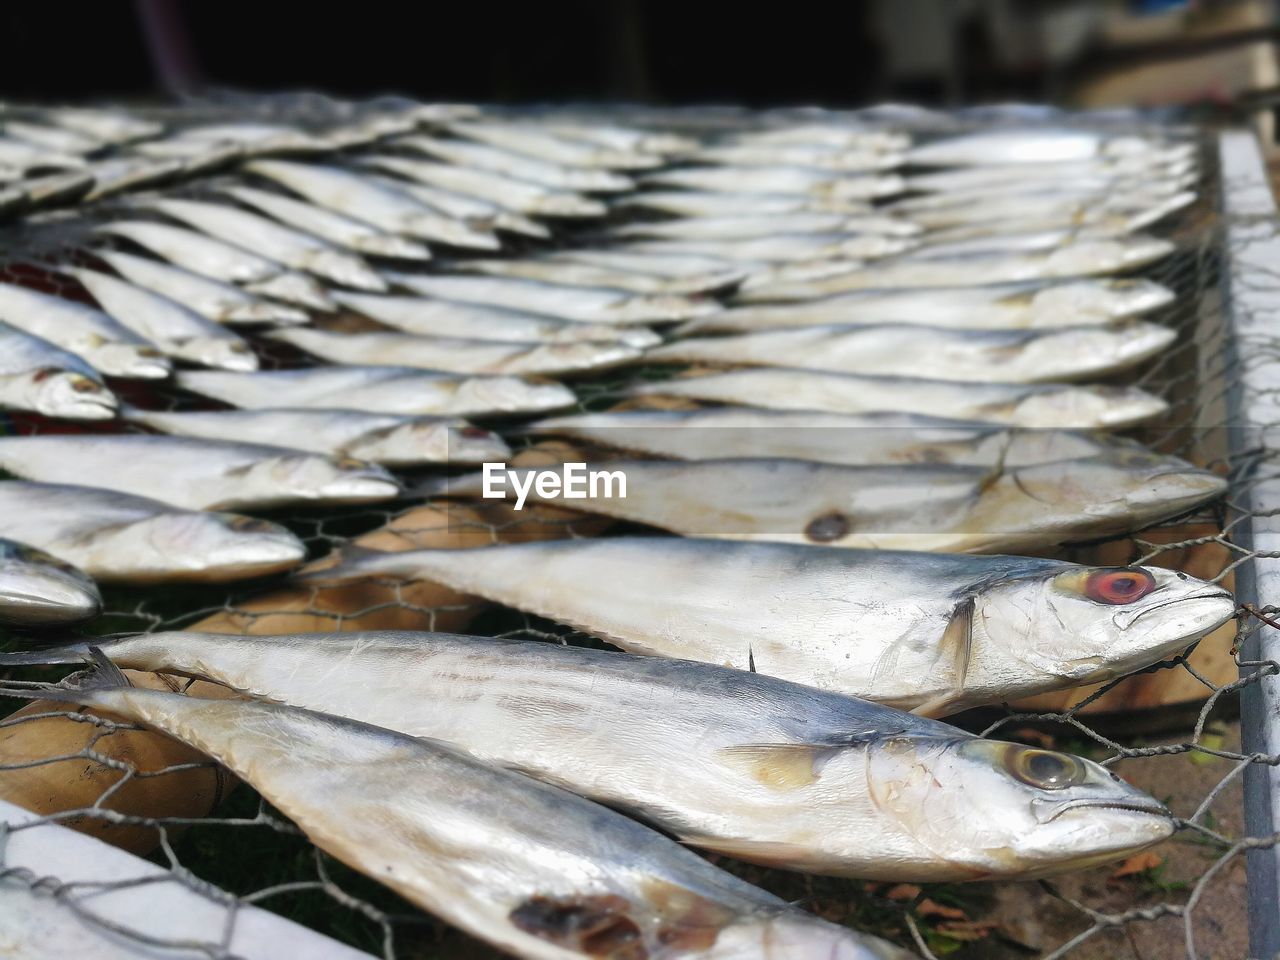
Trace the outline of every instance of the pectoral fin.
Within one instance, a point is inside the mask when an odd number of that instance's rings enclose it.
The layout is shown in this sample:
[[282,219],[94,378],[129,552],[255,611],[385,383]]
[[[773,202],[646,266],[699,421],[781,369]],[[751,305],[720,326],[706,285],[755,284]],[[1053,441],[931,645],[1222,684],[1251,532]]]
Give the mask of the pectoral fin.
[[796,744],[750,744],[723,748],[717,752],[718,759],[726,765],[751,777],[763,785],[779,790],[793,789],[809,785],[817,781],[825,764],[839,748],[828,745]]
[[938,672],[944,676],[949,684],[949,688],[912,709],[911,713],[922,716],[937,716],[945,713],[952,706],[962,700],[971,651],[972,639],[972,620],[976,605],[974,598],[970,597],[956,606],[940,640],[936,665]]
[[799,844],[791,844],[779,841],[757,841],[741,838],[705,837],[683,836],[680,841],[689,846],[759,864],[797,870],[813,860],[813,850]]

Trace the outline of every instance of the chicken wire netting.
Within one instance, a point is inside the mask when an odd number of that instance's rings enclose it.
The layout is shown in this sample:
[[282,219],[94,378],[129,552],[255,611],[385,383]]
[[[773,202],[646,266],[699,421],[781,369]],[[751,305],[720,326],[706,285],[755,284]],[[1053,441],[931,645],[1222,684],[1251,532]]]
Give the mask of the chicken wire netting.
[[[1180,830],[1171,841],[1125,862],[1034,884],[875,884],[774,871],[715,857],[717,863],[821,916],[913,946],[925,957],[1172,957],[1171,942],[1189,957],[1217,956],[1223,923],[1243,923],[1240,880],[1245,851],[1275,846],[1280,836],[1248,836],[1239,822],[1240,784],[1250,764],[1280,764],[1280,757],[1240,752],[1231,732],[1242,690],[1280,671],[1280,663],[1247,659],[1248,640],[1260,632],[1280,629],[1280,608],[1241,595],[1237,621],[1177,657],[1068,702],[1023,704],[953,718],[968,729],[1087,755],[1133,779],[1181,787],[1171,801]],[[169,878],[227,911],[222,937],[203,943],[155,943],[94,907],[102,886],[86,887],[6,862],[0,831],[0,877],[55,898],[109,936],[186,956],[230,957],[239,906],[260,905],[376,955],[403,958],[486,956],[492,952],[322,853],[246,785],[236,784],[199,757],[147,766],[112,756],[112,739],[139,728],[81,710],[41,709],[0,721],[0,734],[55,718],[75,721],[79,739],[65,751],[0,765],[0,772],[71,765],[103,788],[81,808],[43,816],[12,831],[47,822],[69,823],[120,840],[171,870]],[[1244,372],[1280,362],[1276,339],[1243,340],[1233,336],[1224,287],[1225,236],[1214,153],[1206,138],[1200,157],[1204,175],[1196,204],[1151,231],[1177,242],[1176,252],[1142,274],[1175,290],[1177,298],[1153,318],[1178,330],[1178,344],[1140,370],[1114,382],[1140,385],[1170,402],[1167,415],[1130,435],[1162,452],[1177,454],[1230,478],[1228,496],[1208,509],[1119,538],[1064,548],[1058,555],[1082,562],[1166,564],[1231,587],[1248,565],[1274,563],[1277,557],[1248,547],[1251,487],[1280,475],[1268,423],[1241,431],[1231,403]],[[283,578],[234,586],[104,587],[105,614],[83,631],[95,635],[191,627],[255,631],[381,628],[437,629],[599,647],[595,639],[545,620],[420,585],[374,582],[359,589],[299,586]],[[401,503],[390,507],[290,510],[263,514],[292,528],[315,559],[353,538],[382,537],[406,547],[426,542],[471,546],[522,539],[598,535],[603,526],[592,518],[547,508],[517,513],[498,503],[464,511]],[[12,228],[0,237],[6,259],[0,278],[84,299],[83,291],[47,266],[81,256],[82,222],[76,216],[36,230]],[[182,809],[181,815],[156,817],[127,812],[137,794],[168,777],[174,793],[204,791],[213,809]],[[608,409],[626,381],[668,374],[640,367],[627,375],[574,380],[581,411]],[[151,386],[129,388],[123,398],[149,407],[179,409],[204,404],[188,395]],[[2,433],[27,434],[69,428],[35,416],[4,414]],[[266,368],[298,366],[307,361],[281,345],[255,340]],[[1142,707],[1152,689],[1181,691],[1169,701]],[[34,667],[13,676],[48,680],[57,675]],[[1185,781],[1197,784],[1197,796],[1186,796]],[[93,430],[131,429],[108,423]],[[501,431],[509,422],[482,423]]]

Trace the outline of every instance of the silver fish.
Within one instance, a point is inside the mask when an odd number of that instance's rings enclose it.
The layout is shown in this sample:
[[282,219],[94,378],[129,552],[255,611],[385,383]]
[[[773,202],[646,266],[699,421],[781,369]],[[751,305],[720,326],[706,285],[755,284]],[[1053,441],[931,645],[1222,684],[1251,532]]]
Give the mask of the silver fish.
[[152,343],[164,354],[200,365],[235,371],[250,371],[258,369],[258,359],[247,343],[233,332],[163,295],[97,271],[70,267],[67,272],[76,278],[103,308],[115,319]]
[[449,375],[396,366],[329,367],[240,374],[205,371],[179,372],[175,380],[180,387],[246,409],[290,407],[345,410],[395,414],[473,416],[512,413],[536,413],[568,407],[577,402],[574,393],[559,383],[504,376],[493,377]]
[[587,341],[614,342],[636,347],[648,347],[660,342],[662,338],[646,327],[565,321],[546,316],[478,304],[413,297],[382,296],[335,291],[333,297],[342,305],[386,325],[405,332],[427,336],[454,337],[482,340],[563,343]]
[[286,447],[337,457],[353,458],[400,468],[440,463],[474,464],[506,461],[512,452],[497,434],[473,426],[462,420],[367,413],[354,410],[282,409],[164,412],[127,408],[121,412],[124,419],[170,435]]
[[643,179],[643,183],[696,190],[718,192],[777,194],[795,194],[813,197],[861,200],[888,196],[903,192],[905,184],[902,177],[895,175],[842,176],[838,173],[801,167],[726,166],[680,168],[649,173]]
[[101,139],[63,127],[45,125],[12,120],[7,120],[3,123],[5,132],[23,141],[64,154],[85,154],[97,151],[105,145]]
[[645,358],[660,362],[707,363],[783,366],[832,372],[932,378],[972,382],[990,382],[998,378],[1006,382],[1025,383],[1086,379],[1126,369],[1157,355],[1176,340],[1175,330],[1141,320],[1126,320],[1109,327],[1077,327],[1052,330],[996,330],[976,331],[905,325],[827,326],[757,331],[732,336],[681,339],[649,350]]
[[83,572],[43,551],[6,539],[0,539],[0,624],[27,626],[63,625],[83,621],[99,615],[102,608],[102,600],[96,584]]
[[1093,385],[978,383],[901,377],[851,375],[792,369],[759,367],[635,384],[624,392],[631,396],[670,396],[775,409],[822,411],[851,414],[889,411],[948,417],[1034,428],[1085,429],[1125,429],[1165,413],[1169,406],[1161,399],[1137,388]]
[[682,325],[677,332],[682,335],[706,332],[747,332],[780,328],[837,325],[903,324],[978,330],[1040,329],[1111,324],[1118,320],[1149,313],[1174,302],[1173,291],[1146,279],[1098,279],[1046,284],[1015,284],[917,290],[861,291],[793,303],[738,306]]
[[1163,148],[1161,141],[1135,136],[1120,136],[1085,130],[1043,128],[1034,129],[991,130],[941,139],[931,143],[919,145],[907,151],[907,159],[911,164],[934,166],[953,166],[1001,164],[1011,165],[1071,162],[1111,157],[1143,157]]
[[226,582],[275,573],[297,566],[306,557],[306,546],[284,527],[269,522],[231,514],[182,510],[156,500],[91,487],[0,481],[0,536],[30,544],[80,568],[100,582],[140,584],[183,581]]
[[644,352],[620,342],[587,341],[540,343],[451,338],[394,332],[346,333],[298,327],[268,332],[266,338],[288,343],[312,355],[334,363],[376,366],[393,364],[420,369],[465,374],[561,375],[577,372],[603,369],[638,360]]
[[796,145],[742,144],[738,143],[707,147],[699,150],[689,158],[699,162],[742,167],[758,166],[775,167],[804,167],[852,173],[875,172],[894,169],[902,165],[905,159],[903,154],[870,149],[835,147],[816,145]]
[[170,362],[149,342],[101,311],[87,305],[13,284],[3,283],[0,287],[0,321],[79,356],[93,368],[107,375],[144,379],[162,379],[170,375]]
[[707,277],[731,277],[743,288],[810,281],[861,269],[861,261],[839,260],[804,262],[775,262],[732,260],[720,257],[687,253],[667,253],[645,252],[634,249],[609,248],[605,249],[571,249],[556,251],[544,255],[543,259],[554,262],[587,264],[609,269],[626,270],[669,277],[703,286]]
[[748,212],[753,216],[782,215],[797,215],[813,213],[848,215],[867,215],[872,210],[866,202],[850,198],[816,197],[800,194],[773,194],[683,190],[645,190],[616,198],[613,202],[617,207],[649,209],[689,218],[712,217],[736,217]]
[[462,260],[455,265],[456,270],[493,276],[505,276],[563,285],[616,289],[641,294],[695,295],[733,289],[745,278],[747,271],[725,260],[725,269],[677,278],[561,260],[542,259],[508,260]]
[[[103,640],[100,651],[119,666],[209,679],[254,696],[451,743],[484,761],[524,773],[652,821],[685,843],[778,867],[880,880],[938,881],[1043,876],[1126,854],[1168,836],[1174,824],[1156,800],[1081,758],[973,737],[953,727],[855,699],[757,674],[694,662],[657,659],[533,642],[401,632],[301,634],[268,637],[172,632]],[[87,643],[0,657],[0,665],[80,661],[89,656]],[[883,801],[913,762],[921,766],[923,787],[895,803]],[[960,829],[945,832],[928,819],[937,809],[947,809]],[[1022,582],[1026,593],[1055,591],[1054,576]],[[1069,821],[1072,827],[1034,815],[1046,803]],[[343,684],[331,682],[334,662],[343,664]],[[910,801],[924,801],[908,815]]]
[[1125,158],[1102,163],[1094,161],[1032,164],[1024,168],[1014,165],[971,166],[906,177],[907,188],[912,192],[961,192],[975,190],[999,190],[1010,185],[1061,188],[1062,184],[1099,181],[1111,182],[1118,185],[1155,179],[1177,179],[1193,172],[1194,166],[1188,162],[1151,162],[1144,158]]
[[1232,618],[1235,607],[1230,594],[1218,586],[1158,567],[1094,567],[1022,557],[838,550],[809,546],[660,537],[609,537],[497,546],[473,550],[421,550],[389,554],[344,547],[336,566],[302,575],[305,583],[346,583],[367,578],[429,581],[579,628],[634,653],[699,661],[762,674],[936,715],[1118,677],[1177,653]]
[[575,122],[555,118],[541,121],[541,126],[555,134],[575,140],[583,140],[622,151],[646,154],[675,154],[696,150],[699,141],[689,137],[665,131],[626,127],[596,122],[593,118],[590,122]]
[[309,315],[300,309],[257,297],[237,287],[162,262],[117,251],[95,249],[94,255],[109,265],[119,274],[131,282],[176,301],[212,321],[227,324],[303,324],[309,322]]
[[115,435],[57,435],[0,437],[0,467],[12,474],[32,481],[54,484],[85,482],[94,487],[153,499],[188,509],[218,510],[273,507],[308,502],[335,504],[375,502],[395,497],[401,488],[390,474],[373,464],[349,459],[339,460],[293,449],[238,442],[137,434]]
[[180,159],[156,159],[138,156],[116,156],[92,162],[87,168],[94,180],[93,188],[84,196],[84,201],[93,201],[171,181],[183,175],[187,169],[187,161]]
[[392,283],[426,296],[534,312],[574,321],[626,324],[682,320],[717,312],[722,307],[714,300],[663,294],[648,295],[610,289],[558,285],[509,277],[388,273],[384,274]]
[[867,234],[902,237],[918,236],[924,228],[910,220],[875,214],[852,215],[815,212],[778,213],[739,213],[734,215],[706,216],[660,221],[646,221],[623,224],[614,231],[615,235],[643,237],[700,240],[736,240],[784,235],[817,234]]
[[635,183],[628,177],[599,168],[583,168],[548,162],[491,146],[457,140],[443,140],[417,134],[406,141],[392,141],[393,145],[408,146],[415,150],[454,165],[491,171],[500,175],[531,182],[551,189],[575,192],[623,192],[635,189]]
[[[641,523],[687,536],[806,543],[847,547],[952,552],[1027,552],[1059,544],[1121,534],[1181,515],[1223,494],[1227,485],[1221,477],[1175,458],[1133,451],[1115,451],[1088,458],[1013,468],[919,464],[848,466],[785,459],[745,458],[675,462],[626,459],[582,466],[576,491],[544,484],[543,471],[527,468],[509,471],[493,487],[521,509],[527,499]],[[491,489],[488,476],[430,479],[421,488],[427,495],[474,496]]]
[[448,129],[456,135],[529,156],[546,162],[578,167],[634,170],[650,168],[661,165],[662,158],[653,154],[632,149],[616,149],[557,135],[547,130],[528,125],[481,120],[456,122],[448,125]]
[[44,169],[75,169],[87,165],[84,158],[72,153],[62,153],[43,146],[6,136],[0,132],[0,166],[10,167],[20,171]]
[[819,145],[837,148],[877,150],[884,152],[903,152],[911,146],[911,136],[905,132],[892,130],[880,130],[843,124],[810,123],[790,125],[764,129],[745,131],[731,137],[732,142],[757,145]]
[[1020,200],[1026,201],[1028,214],[1038,204],[1070,202],[1100,205],[1123,198],[1122,202],[1129,205],[1160,204],[1196,187],[1196,176],[1189,174],[1175,177],[1134,179],[1119,182],[1101,177],[1043,184],[1032,179],[1008,180],[996,184],[938,193],[913,195],[897,199],[886,209],[893,214],[914,216],[922,212],[964,209],[967,213],[989,202],[997,212]]
[[162,124],[136,117],[119,110],[92,108],[59,108],[45,112],[44,118],[57,125],[111,144],[120,144],[159,136],[165,130]]
[[778,234],[771,236],[737,239],[670,239],[634,241],[620,249],[645,253],[703,255],[721,257],[735,261],[762,262],[803,262],[834,259],[867,260],[899,254],[915,249],[919,243],[911,238],[869,234]]
[[3,692],[95,706],[156,729],[206,753],[246,781],[269,802],[289,816],[318,848],[506,953],[539,960],[617,956],[781,959],[817,955],[832,960],[908,960],[913,955],[884,941],[823,921],[717,868],[654,831],[590,801],[519,774],[486,764],[448,745],[300,708],[242,700],[206,700],[173,693],[133,688],[107,660],[96,675],[62,686],[5,684]]
[[501,242],[491,234],[496,230],[502,230],[541,239],[551,238],[551,231],[546,225],[487,200],[414,181],[385,177],[374,177],[378,182],[387,182],[447,216],[463,222],[483,240],[469,244],[458,244],[479,249],[497,249]]
[[78,356],[57,347],[47,341],[0,322],[0,406],[36,412],[49,417],[90,420],[113,419],[118,405],[118,399],[103,383],[97,372]]
[[[1137,232],[1194,203],[1198,196],[1193,191],[1182,191],[1167,197],[1148,199],[1131,197],[1126,194],[1082,199],[1076,196],[1053,193],[1029,197],[1021,194],[985,197],[979,202],[913,210],[903,208],[902,215],[928,230],[964,229],[988,231],[1007,228],[1010,223],[1033,223],[1046,227],[1076,225],[1089,226],[1112,225],[1116,234]],[[886,208],[891,214],[899,208],[897,204]]]

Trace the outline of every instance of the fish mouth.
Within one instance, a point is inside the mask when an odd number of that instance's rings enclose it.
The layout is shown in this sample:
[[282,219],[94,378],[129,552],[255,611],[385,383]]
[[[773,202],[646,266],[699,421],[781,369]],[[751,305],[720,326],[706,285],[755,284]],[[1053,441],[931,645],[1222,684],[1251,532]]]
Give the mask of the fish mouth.
[[1209,601],[1213,607],[1221,606],[1221,615],[1214,618],[1209,626],[1203,627],[1206,634],[1232,619],[1236,608],[1235,599],[1232,594],[1224,589],[1218,589],[1169,599],[1149,606],[1135,613],[1130,618],[1118,613],[1112,622],[1121,629],[1130,629],[1147,615],[1171,606],[1188,604],[1200,601]]
[[16,591],[6,591],[0,594],[0,621],[33,624],[47,622],[67,622],[85,620],[97,615],[101,608],[100,602],[89,596],[69,592],[63,597]]
[[77,398],[74,402],[64,405],[59,405],[46,413],[51,416],[85,420],[107,420],[114,419],[118,412],[118,403],[114,396],[94,397],[83,396]]
[[[1108,809],[1133,813],[1169,821],[1171,828],[1173,820],[1172,813],[1162,804],[1152,798],[1144,800],[1140,799],[1121,800],[1109,798],[1081,798],[1081,799],[1066,801],[1053,805],[1048,816],[1044,818],[1037,817],[1041,823],[1050,823],[1067,814],[1082,810]],[[1041,801],[1032,801],[1034,806]]]

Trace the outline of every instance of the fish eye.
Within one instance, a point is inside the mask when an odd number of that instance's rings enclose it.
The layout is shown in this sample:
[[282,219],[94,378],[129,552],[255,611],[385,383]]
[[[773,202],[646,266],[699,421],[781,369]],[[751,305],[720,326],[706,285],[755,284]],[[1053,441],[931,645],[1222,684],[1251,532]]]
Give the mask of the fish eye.
[[242,533],[255,533],[268,532],[273,529],[273,525],[266,521],[256,518],[239,515],[227,514],[227,526],[234,531]]
[[1089,575],[1084,586],[1084,593],[1090,599],[1096,602],[1111,605],[1120,605],[1135,602],[1150,593],[1156,586],[1154,578],[1146,570],[1119,568],[1121,569],[1098,570]]
[[1085,779],[1087,772],[1079,760],[1068,755],[1033,748],[1015,747],[1008,752],[1006,759],[1006,768],[1017,780],[1039,789],[1060,790],[1081,782]]
[[99,384],[85,377],[76,375],[71,382],[71,387],[74,392],[85,394],[96,393],[102,392]]

